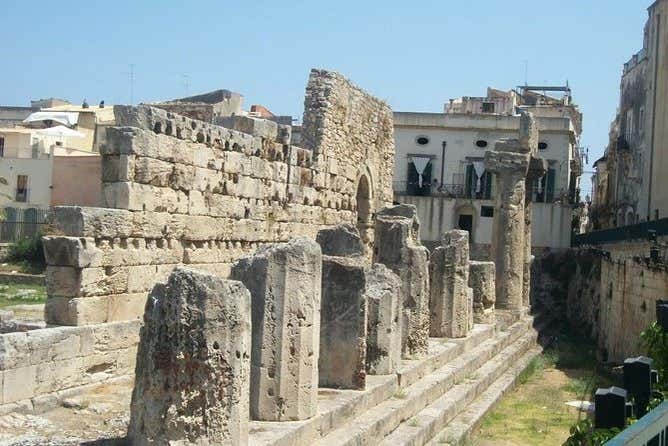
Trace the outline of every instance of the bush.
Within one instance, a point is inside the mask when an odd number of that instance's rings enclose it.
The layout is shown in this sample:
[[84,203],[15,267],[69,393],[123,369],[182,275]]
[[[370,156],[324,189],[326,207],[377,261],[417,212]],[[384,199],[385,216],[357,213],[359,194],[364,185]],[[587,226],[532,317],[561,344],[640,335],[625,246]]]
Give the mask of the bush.
[[41,234],[37,233],[33,237],[20,240],[11,245],[8,250],[7,260],[13,263],[26,263],[34,267],[38,267],[43,268],[45,265],[45,261],[42,242],[42,238]]

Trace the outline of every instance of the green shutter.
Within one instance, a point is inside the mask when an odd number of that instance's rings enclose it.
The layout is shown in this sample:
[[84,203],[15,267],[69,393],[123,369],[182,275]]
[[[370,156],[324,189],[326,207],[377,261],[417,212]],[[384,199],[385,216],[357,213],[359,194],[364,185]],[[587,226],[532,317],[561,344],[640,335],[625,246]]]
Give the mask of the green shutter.
[[465,194],[466,198],[471,198],[474,196],[476,180],[476,176],[474,168],[472,164],[466,166]]
[[547,177],[546,194],[546,198],[545,202],[550,203],[554,201],[555,185],[555,169],[548,168]]

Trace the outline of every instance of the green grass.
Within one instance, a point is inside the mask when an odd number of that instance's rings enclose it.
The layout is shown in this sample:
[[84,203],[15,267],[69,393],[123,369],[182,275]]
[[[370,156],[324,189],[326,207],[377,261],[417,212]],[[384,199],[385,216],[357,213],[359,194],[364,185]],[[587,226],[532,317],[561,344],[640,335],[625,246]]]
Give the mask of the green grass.
[[46,291],[44,286],[13,284],[0,284],[0,309],[8,306],[26,304],[40,304],[46,302]]
[[590,340],[561,331],[554,339],[553,343],[539,356],[533,359],[518,377],[518,387],[503,398],[496,407],[483,418],[480,429],[474,434],[473,440],[486,440],[485,444],[504,443],[519,445],[543,445],[562,444],[569,434],[570,426],[584,415],[565,405],[566,401],[583,399],[588,401],[596,388],[609,385],[610,379],[606,372],[598,367],[596,360],[595,345]]

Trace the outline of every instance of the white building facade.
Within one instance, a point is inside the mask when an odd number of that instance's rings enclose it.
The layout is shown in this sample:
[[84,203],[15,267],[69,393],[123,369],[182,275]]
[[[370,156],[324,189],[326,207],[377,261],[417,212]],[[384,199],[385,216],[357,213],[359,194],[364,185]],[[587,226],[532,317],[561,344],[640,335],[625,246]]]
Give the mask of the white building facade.
[[519,109],[526,109],[536,116],[540,132],[539,155],[548,161],[548,172],[533,189],[533,247],[565,248],[570,246],[572,210],[578,199],[580,164],[578,145],[581,115],[570,103],[570,96],[557,102],[553,98],[545,97],[546,101],[537,100],[535,95],[528,98],[512,91],[507,93],[489,89],[487,97],[477,98],[466,97],[451,101],[445,107],[445,113],[394,112],[395,148],[395,162],[394,183],[395,201],[417,205],[421,223],[421,236],[426,244],[438,242],[445,231],[456,228],[470,231],[472,247],[484,251],[491,241],[495,188],[493,175],[484,170],[485,151],[493,149],[499,139],[519,137]]

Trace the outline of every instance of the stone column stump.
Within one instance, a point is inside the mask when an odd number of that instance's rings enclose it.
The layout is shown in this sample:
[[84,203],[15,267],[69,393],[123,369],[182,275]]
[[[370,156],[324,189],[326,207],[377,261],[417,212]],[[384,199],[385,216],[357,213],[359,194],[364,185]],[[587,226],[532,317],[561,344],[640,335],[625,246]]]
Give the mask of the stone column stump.
[[232,268],[232,277],[243,282],[250,291],[252,298],[252,315],[253,327],[251,363],[250,413],[253,420],[272,421],[305,420],[317,413],[318,368],[320,323],[322,255],[318,244],[307,238],[296,238],[287,243],[273,244],[262,247],[254,255],[240,259]]
[[428,347],[430,310],[429,312],[429,254],[428,249],[421,245],[419,234],[419,222],[417,218],[415,205],[397,205],[384,208],[376,214],[373,261],[385,265],[401,278],[401,312],[402,358],[416,358],[426,356]]
[[214,276],[185,268],[178,268],[170,275],[166,284],[157,284],[148,297],[137,357],[135,383],[132,398],[128,439],[132,445],[202,444],[247,445],[249,413],[248,403],[251,327],[250,293],[240,282],[220,279]]
[[365,293],[368,306],[367,337],[366,368],[368,374],[375,375],[383,375],[395,373],[401,359],[400,305],[401,279],[383,264],[375,264],[366,271],[366,288]]
[[317,234],[317,241],[321,246],[323,254],[319,372],[319,386],[344,389],[364,389],[366,381],[366,350],[367,302],[365,293],[366,283],[364,245],[357,229],[349,225],[341,225],[322,230]]
[[430,336],[435,337],[446,337],[457,338],[467,336],[472,324],[472,308],[471,291],[468,284],[469,279],[468,274],[469,257],[468,232],[461,230],[453,230],[445,233],[442,242],[442,246],[437,247],[431,255],[430,264]]
[[473,293],[473,312],[474,322],[480,324],[495,324],[496,320],[495,313],[495,262],[469,261],[469,284]]

